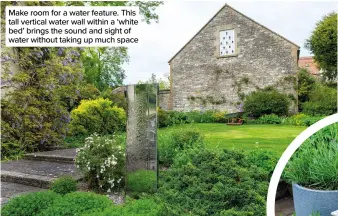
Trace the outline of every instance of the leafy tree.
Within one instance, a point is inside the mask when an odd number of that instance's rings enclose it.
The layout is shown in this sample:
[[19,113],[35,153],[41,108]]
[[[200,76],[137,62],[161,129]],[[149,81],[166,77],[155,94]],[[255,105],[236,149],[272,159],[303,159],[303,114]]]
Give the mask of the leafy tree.
[[[129,59],[128,54],[128,49],[125,47],[111,47],[109,48],[86,48],[83,54],[81,59],[84,64],[85,72],[85,81],[92,84],[101,91],[105,90],[109,87],[113,88],[122,85],[123,81],[126,77],[125,72],[123,68],[123,64],[128,63]],[[158,22],[158,16],[155,11],[157,7],[163,4],[162,2],[152,1],[143,2],[139,1],[140,2],[130,1],[132,2],[124,1],[98,1],[96,2],[82,2],[83,5],[87,4],[93,6],[136,6],[139,8],[142,19],[144,21],[149,25],[153,19],[156,22]],[[73,5],[74,4],[79,5],[79,2],[70,2],[69,5]]]
[[310,115],[317,115],[324,116],[333,114],[337,112],[337,91],[336,87],[329,87],[325,85],[318,84],[311,92],[309,95],[309,101],[303,103],[303,112]]
[[311,76],[307,70],[303,68],[304,69],[300,69],[297,74],[298,82],[298,95],[299,107],[299,111],[302,111],[302,104],[307,101],[308,101],[312,90],[314,89],[316,85],[316,81],[314,77]]
[[323,17],[323,19],[316,24],[316,27],[307,41],[305,45],[314,55],[314,58],[320,68],[323,69],[323,75],[326,79],[330,80],[334,80],[337,76],[337,13],[333,12]]
[[83,64],[85,76],[84,77],[86,82],[92,84],[101,91],[105,90],[109,87],[114,87],[122,85],[123,81],[125,78],[125,72],[122,66],[124,63],[128,62],[127,48],[123,47],[111,47],[109,48],[86,48],[81,57]]

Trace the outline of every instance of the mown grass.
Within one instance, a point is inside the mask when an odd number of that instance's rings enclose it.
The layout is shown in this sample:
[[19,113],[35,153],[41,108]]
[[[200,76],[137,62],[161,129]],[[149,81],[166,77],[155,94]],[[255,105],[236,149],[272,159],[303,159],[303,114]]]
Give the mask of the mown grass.
[[281,125],[253,125],[229,126],[225,124],[217,123],[198,123],[194,124],[191,124],[175,126],[167,128],[163,128],[159,130],[159,133],[164,133],[175,130],[179,130],[187,128],[194,128],[200,130],[205,135],[205,139],[208,148],[233,149],[253,149],[259,147],[259,148],[268,149],[275,151],[279,154],[282,154],[287,147],[306,127],[301,126]]

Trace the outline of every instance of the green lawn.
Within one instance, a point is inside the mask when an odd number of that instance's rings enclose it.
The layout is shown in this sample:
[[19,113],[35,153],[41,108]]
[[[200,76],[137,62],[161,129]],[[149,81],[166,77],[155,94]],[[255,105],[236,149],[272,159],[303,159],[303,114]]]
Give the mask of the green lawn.
[[249,125],[233,126],[229,126],[225,124],[206,123],[194,124],[176,126],[163,129],[160,129],[160,133],[167,131],[178,130],[184,128],[194,128],[198,129],[205,135],[205,139],[209,148],[252,149],[257,148],[255,147],[270,149],[282,154],[288,145],[292,142],[294,138],[307,128],[306,127],[285,125]]

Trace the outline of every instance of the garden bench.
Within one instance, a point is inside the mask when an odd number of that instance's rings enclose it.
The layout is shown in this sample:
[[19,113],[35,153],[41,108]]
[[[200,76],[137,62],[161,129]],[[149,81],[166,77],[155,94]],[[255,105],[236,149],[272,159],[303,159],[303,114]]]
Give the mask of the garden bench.
[[[243,120],[241,117],[242,117],[243,112],[237,112],[239,113],[234,113],[226,114],[225,117],[228,118],[228,122],[227,125],[242,125],[244,121]],[[230,121],[231,118],[231,123]]]

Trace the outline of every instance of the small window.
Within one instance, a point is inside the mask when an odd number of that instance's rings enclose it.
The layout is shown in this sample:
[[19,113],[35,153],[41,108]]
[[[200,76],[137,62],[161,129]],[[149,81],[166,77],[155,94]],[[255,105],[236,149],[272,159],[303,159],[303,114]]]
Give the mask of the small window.
[[[220,51],[220,56],[224,56],[235,53],[235,41],[234,43],[235,37],[235,31],[234,29],[230,29],[228,30],[220,31],[220,39],[219,43]],[[225,43],[228,46],[224,46]]]

